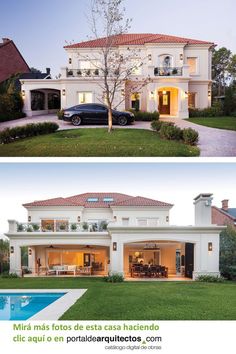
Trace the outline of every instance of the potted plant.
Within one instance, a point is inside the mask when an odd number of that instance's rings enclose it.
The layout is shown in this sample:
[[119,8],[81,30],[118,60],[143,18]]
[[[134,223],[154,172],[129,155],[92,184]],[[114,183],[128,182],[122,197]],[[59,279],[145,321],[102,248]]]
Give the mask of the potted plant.
[[177,68],[174,68],[172,72],[173,75],[176,75],[178,72]]
[[71,70],[70,69],[67,73],[68,76],[73,76],[73,71]]
[[91,75],[91,70],[89,68],[86,72],[86,75],[89,76]]
[[100,75],[99,74],[99,70],[97,69],[95,69],[94,74],[96,76]]
[[82,75],[82,73],[80,69],[77,71],[77,75],[80,76]]
[[102,221],[100,225],[101,232],[102,231],[108,230],[107,229],[107,227],[108,225],[106,221]]
[[53,229],[53,228],[51,224],[47,224],[45,228],[47,231],[52,231]]
[[32,227],[34,231],[39,231],[39,225],[37,224],[32,224]]
[[77,230],[77,226],[76,223],[72,223],[74,224],[71,224],[71,231],[76,231]]
[[23,224],[18,224],[17,227],[17,231],[20,232],[24,231],[24,229]]
[[83,230],[87,231],[88,229],[88,223],[86,222],[84,222],[82,226],[83,228]]
[[33,230],[31,225],[28,225],[26,229],[27,232],[32,232]]
[[59,226],[59,229],[62,231],[66,230],[66,224],[62,223],[64,224],[60,224]]

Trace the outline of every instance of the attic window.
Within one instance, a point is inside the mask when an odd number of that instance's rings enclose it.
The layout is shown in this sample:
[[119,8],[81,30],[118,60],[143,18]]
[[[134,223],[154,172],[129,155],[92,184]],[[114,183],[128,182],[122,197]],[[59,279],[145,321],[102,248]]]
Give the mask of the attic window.
[[98,198],[94,198],[96,197],[92,198],[88,198],[87,201],[88,202],[98,202]]
[[115,200],[111,197],[104,197],[103,200],[105,202],[112,202]]

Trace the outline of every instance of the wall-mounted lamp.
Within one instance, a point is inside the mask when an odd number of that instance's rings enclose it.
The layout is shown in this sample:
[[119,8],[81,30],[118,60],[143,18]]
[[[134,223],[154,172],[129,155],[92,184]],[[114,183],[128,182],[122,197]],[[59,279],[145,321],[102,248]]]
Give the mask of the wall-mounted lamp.
[[31,256],[32,254],[32,249],[30,247],[28,250],[28,255]]
[[121,96],[125,96],[125,90],[123,89],[121,89]]
[[13,254],[14,252],[14,247],[12,245],[10,248],[10,253]]
[[113,251],[117,251],[117,242],[113,242]]
[[115,216],[113,217],[114,221],[117,221],[117,217]]
[[183,54],[180,54],[180,60],[183,61]]
[[189,96],[189,94],[186,90],[185,92],[185,98],[187,99]]
[[151,61],[152,61],[152,54],[149,54],[148,56],[148,60]]
[[211,90],[208,90],[208,97],[211,97]]
[[25,90],[22,90],[22,96],[24,99],[25,95]]
[[69,64],[72,64],[72,58],[69,58]]
[[28,216],[28,222],[31,222],[31,216]]
[[209,242],[208,245],[208,251],[211,252],[213,251],[213,247],[212,242]]
[[166,216],[166,222],[169,222],[169,216]]
[[77,218],[78,223],[80,223],[81,219],[81,217],[79,215]]
[[156,98],[155,97],[154,91],[151,91],[150,94],[150,98],[152,99]]
[[62,95],[65,96],[66,94],[66,90],[64,89],[62,89]]

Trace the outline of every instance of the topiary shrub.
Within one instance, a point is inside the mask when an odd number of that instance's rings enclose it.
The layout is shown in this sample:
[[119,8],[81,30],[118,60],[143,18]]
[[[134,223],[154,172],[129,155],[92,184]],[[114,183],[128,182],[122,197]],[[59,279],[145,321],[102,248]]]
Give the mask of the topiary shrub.
[[111,273],[113,274],[109,274],[109,275],[104,277],[104,280],[107,282],[115,283],[119,283],[124,281],[124,276],[122,274],[118,273]]
[[11,128],[8,128],[0,132],[0,143],[2,144],[6,144],[12,142],[19,139],[23,139],[23,138],[46,134],[53,133],[59,128],[58,124],[51,122],[46,122],[42,123],[34,124],[34,123],[23,126]]
[[14,273],[5,272],[1,274],[1,278],[10,278],[8,279],[15,278],[19,278],[19,276],[15,273]]
[[219,283],[221,283],[225,281],[225,279],[224,278],[220,276],[205,275],[201,275],[196,278],[196,281],[201,282]]
[[191,145],[196,145],[199,139],[199,135],[198,132],[191,128],[186,128],[188,129],[184,129],[182,133],[182,137],[185,143]]
[[163,123],[158,120],[154,120],[151,122],[151,126],[152,130],[157,131],[155,132],[159,132]]

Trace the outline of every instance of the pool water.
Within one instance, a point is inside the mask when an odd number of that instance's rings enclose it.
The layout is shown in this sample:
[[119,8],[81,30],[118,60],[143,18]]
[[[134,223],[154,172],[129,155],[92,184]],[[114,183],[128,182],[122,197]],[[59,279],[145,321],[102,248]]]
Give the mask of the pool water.
[[0,293],[0,320],[26,320],[28,319],[64,295],[66,293],[29,293]]

